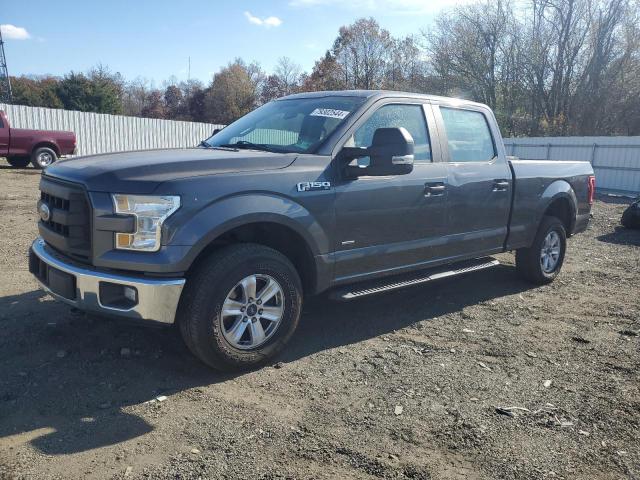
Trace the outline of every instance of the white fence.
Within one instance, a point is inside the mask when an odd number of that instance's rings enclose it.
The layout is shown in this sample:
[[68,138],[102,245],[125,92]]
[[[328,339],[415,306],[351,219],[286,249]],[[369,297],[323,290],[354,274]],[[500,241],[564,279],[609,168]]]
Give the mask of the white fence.
[[535,138],[508,138],[504,139],[507,154],[516,156],[522,159],[577,160],[589,161],[593,165],[598,190],[629,195],[637,195],[640,191],[640,137],[539,137]]
[[66,130],[75,132],[77,137],[77,155],[84,155],[131,150],[138,150],[154,148],[167,148],[195,146],[204,139],[209,137],[214,129],[223,126],[204,123],[153,119],[44,108],[4,104],[0,103],[0,109],[5,111],[13,128],[20,128],[54,130]]
[[[214,129],[223,126],[213,124],[152,119],[34,107],[0,104],[0,109],[6,112],[13,127],[20,128],[75,131],[78,141],[77,155],[85,155],[118,151],[195,146],[202,140],[209,137]],[[539,137],[535,138],[508,138],[504,140],[507,153],[523,159],[574,160],[588,161],[592,164],[597,177],[598,190],[635,195],[640,194],[640,137]],[[276,132],[263,131],[264,135]]]

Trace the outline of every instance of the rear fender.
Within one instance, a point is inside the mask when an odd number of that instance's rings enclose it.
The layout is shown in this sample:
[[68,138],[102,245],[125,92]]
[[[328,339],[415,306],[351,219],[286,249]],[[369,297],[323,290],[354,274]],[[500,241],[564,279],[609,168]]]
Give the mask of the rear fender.
[[37,143],[33,146],[31,152],[35,152],[39,148],[45,147],[53,150],[59,158],[61,155],[61,150],[59,146],[55,140],[51,139],[39,139]]
[[541,198],[542,205],[540,211],[540,216],[538,220],[538,225],[542,219],[542,217],[551,204],[552,204],[559,199],[566,199],[569,206],[570,214],[570,220],[567,234],[570,234],[575,225],[578,201],[575,192],[569,183],[564,180],[556,180],[545,189]]
[[518,192],[518,182],[516,178],[516,199],[514,203],[512,215],[512,222],[506,249],[511,250],[530,247],[534,239],[543,217],[551,205],[558,200],[566,201],[569,207],[567,235],[571,233],[575,225],[576,219],[576,195],[569,183],[564,180],[555,180],[548,184],[540,193],[536,193],[534,180],[527,180],[524,191]]

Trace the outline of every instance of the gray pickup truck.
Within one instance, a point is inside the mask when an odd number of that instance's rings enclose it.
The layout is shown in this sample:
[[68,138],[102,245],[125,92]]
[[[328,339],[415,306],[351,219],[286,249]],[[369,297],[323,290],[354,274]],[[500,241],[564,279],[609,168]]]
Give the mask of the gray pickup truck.
[[349,300],[494,266],[498,264],[490,255],[515,250],[518,274],[537,285],[550,282],[558,275],[564,260],[567,237],[587,229],[596,183],[590,163],[567,161],[523,161],[507,158],[496,120],[488,106],[456,99],[383,91],[343,91],[297,94],[268,103],[224,128],[195,148],[155,150],[100,155],[59,162],[45,170],[40,181],[39,233],[30,251],[30,270],[52,296],[83,310],[159,324],[177,324],[189,349],[208,365],[222,370],[250,368],[268,361],[283,348],[298,324],[304,297],[329,290],[334,298]]

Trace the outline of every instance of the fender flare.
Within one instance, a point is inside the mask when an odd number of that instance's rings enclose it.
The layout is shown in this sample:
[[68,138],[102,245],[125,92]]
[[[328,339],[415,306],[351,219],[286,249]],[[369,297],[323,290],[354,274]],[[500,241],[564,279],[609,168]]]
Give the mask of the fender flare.
[[286,197],[260,192],[238,194],[217,200],[205,206],[195,214],[190,214],[186,222],[175,226],[168,232],[166,244],[191,246],[190,251],[186,259],[189,268],[200,253],[218,237],[237,227],[253,223],[274,223],[292,229],[304,240],[309,251],[313,257],[329,252],[330,242],[329,238],[312,213],[296,202]]
[[31,154],[41,147],[51,148],[56,154],[59,158],[61,155],[61,150],[57,142],[51,139],[38,139],[33,145],[30,152]]
[[551,204],[557,200],[562,199],[568,200],[570,211],[570,225],[566,235],[570,235],[575,226],[576,220],[578,202],[575,192],[569,182],[565,180],[560,179],[554,181],[546,187],[541,196],[540,203],[539,215],[537,219],[536,226],[539,225],[544,214]]

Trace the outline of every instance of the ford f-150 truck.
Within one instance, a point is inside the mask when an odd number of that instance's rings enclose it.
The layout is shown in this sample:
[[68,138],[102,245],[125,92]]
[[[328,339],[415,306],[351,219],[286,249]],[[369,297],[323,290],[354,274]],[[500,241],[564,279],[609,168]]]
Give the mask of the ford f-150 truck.
[[56,161],[59,157],[73,154],[76,148],[76,137],[74,132],[25,129],[11,128],[7,117],[4,111],[0,110],[0,157],[5,157],[10,165],[19,168],[25,168],[30,162],[36,169],[42,169]]
[[282,349],[298,325],[304,297],[326,291],[337,299],[350,300],[493,266],[498,262],[489,255],[515,250],[518,274],[537,285],[551,282],[559,274],[566,251],[566,238],[587,228],[596,185],[590,163],[574,161],[523,161],[507,158],[496,120],[489,107],[468,101],[406,93],[375,91],[343,91],[296,94],[268,103],[216,133],[196,148],[153,150],[101,155],[58,162],[45,170],[40,181],[39,233],[30,250],[30,270],[51,295],[79,309],[160,324],[177,324],[189,349],[206,364],[219,369],[243,369],[267,362]]

